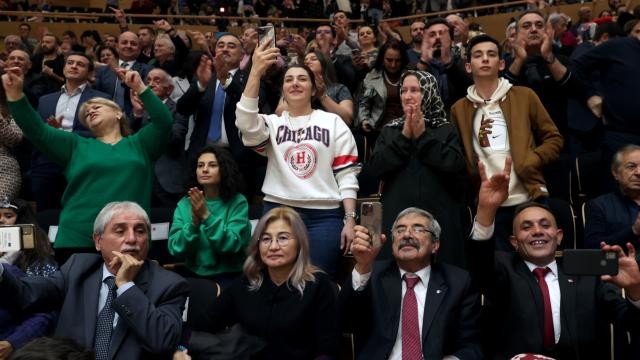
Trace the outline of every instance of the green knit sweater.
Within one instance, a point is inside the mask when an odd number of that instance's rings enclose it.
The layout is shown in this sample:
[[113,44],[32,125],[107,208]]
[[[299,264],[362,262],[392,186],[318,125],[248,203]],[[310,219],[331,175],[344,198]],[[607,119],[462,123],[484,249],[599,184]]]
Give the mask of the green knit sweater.
[[54,161],[64,166],[64,173],[68,183],[62,198],[62,210],[59,221],[59,227],[54,245],[55,248],[76,247],[94,247],[92,237],[94,221],[99,211],[108,203],[114,201],[134,201],[149,211],[153,176],[153,163],[163,152],[169,139],[172,123],[172,116],[165,106],[148,87],[139,96],[153,121],[134,135],[125,137],[117,143],[112,145],[104,143],[94,138],[85,138],[73,133],[60,130],[46,124],[24,96],[19,101],[9,102],[9,108],[16,122],[33,145]]
[[245,258],[245,251],[250,241],[251,235],[251,227],[248,217],[248,202],[242,194],[237,194],[226,203],[219,199],[207,199],[206,204],[211,215],[197,227],[192,224],[191,207],[188,197],[181,198],[175,211],[168,242],[169,253],[184,260],[188,269],[201,276],[209,276],[223,273],[240,272]]

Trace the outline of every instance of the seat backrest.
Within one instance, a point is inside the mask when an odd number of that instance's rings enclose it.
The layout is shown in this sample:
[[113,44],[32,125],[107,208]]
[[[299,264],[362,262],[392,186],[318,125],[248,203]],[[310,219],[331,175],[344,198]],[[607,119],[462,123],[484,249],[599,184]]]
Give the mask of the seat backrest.
[[185,278],[189,284],[190,288],[188,300],[185,306],[186,320],[187,325],[194,331],[207,331],[209,327],[208,321],[207,320],[213,305],[221,291],[220,287],[215,281],[207,279],[191,277]]
[[563,199],[553,198],[547,198],[548,205],[555,216],[558,227],[563,230],[564,235],[563,240],[558,250],[567,249],[575,249],[577,245],[577,230],[575,214],[572,207],[569,202]]

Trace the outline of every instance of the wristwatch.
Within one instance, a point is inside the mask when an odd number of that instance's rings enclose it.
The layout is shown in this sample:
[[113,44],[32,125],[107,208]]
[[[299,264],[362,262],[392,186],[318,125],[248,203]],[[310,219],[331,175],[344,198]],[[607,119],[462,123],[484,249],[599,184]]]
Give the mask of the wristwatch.
[[345,212],[344,216],[343,221],[345,224],[347,222],[348,218],[354,218],[352,219],[357,220],[357,214],[354,210],[353,212]]

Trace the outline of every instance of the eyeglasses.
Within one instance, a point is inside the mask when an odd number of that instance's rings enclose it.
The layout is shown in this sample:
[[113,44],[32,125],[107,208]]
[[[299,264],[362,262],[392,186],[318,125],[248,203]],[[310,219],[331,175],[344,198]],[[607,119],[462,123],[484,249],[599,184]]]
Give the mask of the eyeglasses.
[[435,233],[431,230],[424,226],[420,225],[414,225],[409,227],[405,226],[397,226],[393,231],[393,233],[397,236],[402,236],[408,229],[412,234],[416,235],[420,235],[421,236],[427,234],[425,233],[429,233],[434,237],[435,237]]
[[289,235],[288,235],[282,234],[284,235],[280,235],[275,238],[273,238],[269,235],[263,235],[260,237],[259,242],[260,246],[265,247],[270,247],[273,241],[275,240],[279,247],[286,247],[289,243],[289,241],[293,238]]
[[316,34],[331,34],[332,32],[332,30],[326,29],[324,30],[316,30]]

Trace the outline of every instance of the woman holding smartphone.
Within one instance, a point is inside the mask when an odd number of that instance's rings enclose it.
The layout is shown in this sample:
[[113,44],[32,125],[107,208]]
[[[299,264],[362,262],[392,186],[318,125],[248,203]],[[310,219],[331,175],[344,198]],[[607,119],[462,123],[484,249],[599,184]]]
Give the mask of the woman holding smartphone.
[[96,137],[92,138],[82,137],[75,133],[62,131],[46,124],[31,106],[23,93],[23,74],[19,68],[7,68],[2,80],[11,113],[16,122],[33,145],[54,161],[64,166],[68,184],[62,198],[62,209],[55,243],[56,257],[61,264],[74,252],[94,252],[93,223],[100,209],[109,202],[129,200],[139,203],[143,208],[150,209],[152,182],[154,174],[153,163],[163,152],[169,139],[173,119],[167,108],[142,80],[136,71],[120,69],[118,75],[124,84],[138,94],[150,116],[151,123],[132,136],[124,111],[114,102],[101,98],[90,99],[81,106],[78,113],[81,122]]
[[281,116],[276,115],[258,114],[258,95],[261,77],[271,65],[276,63],[279,52],[277,48],[269,48],[266,41],[256,47],[252,58],[253,65],[243,94],[236,111],[236,125],[242,134],[243,143],[268,158],[267,173],[262,190],[265,194],[265,211],[283,204],[292,207],[299,212],[309,232],[312,262],[331,275],[336,273],[341,249],[346,253],[354,236],[356,195],[358,188],[357,174],[359,170],[356,145],[350,130],[338,115],[312,108],[312,99],[318,94],[313,71],[303,65],[296,65],[289,68],[284,75],[282,93],[288,108]]

